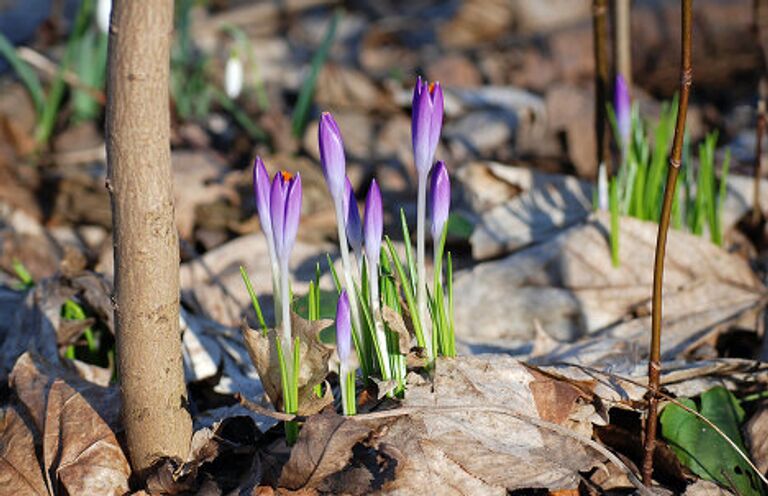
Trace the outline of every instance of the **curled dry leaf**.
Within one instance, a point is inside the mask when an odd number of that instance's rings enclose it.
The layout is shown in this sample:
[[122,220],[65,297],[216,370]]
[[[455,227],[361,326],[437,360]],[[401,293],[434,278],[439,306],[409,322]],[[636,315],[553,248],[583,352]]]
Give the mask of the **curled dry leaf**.
[[[333,322],[329,320],[309,321],[292,312],[291,323],[294,336],[299,338],[300,346],[300,369],[298,381],[299,391],[299,415],[311,415],[320,411],[333,400],[331,393],[319,399],[314,395],[313,387],[323,382],[328,373],[328,363],[334,349],[319,340],[319,333]],[[280,371],[275,341],[277,330],[270,330],[266,336],[262,332],[250,328],[244,324],[242,329],[245,343],[249,355],[258,372],[267,395],[277,410],[282,409],[282,393]],[[330,393],[330,388],[325,389]]]
[[386,305],[382,306],[382,318],[390,331],[396,333],[398,337],[398,347],[401,354],[408,354],[411,342],[411,335],[402,316],[393,309]]
[[20,414],[14,407],[8,407],[0,411],[0,479],[5,494],[45,496],[49,494],[40,463],[37,457],[34,441],[35,436],[34,429]]
[[50,478],[51,487],[63,487],[68,494],[122,494],[128,491],[128,479],[131,472],[129,464],[112,430],[109,426],[83,396],[61,379],[56,379],[50,389],[47,402],[43,440],[43,458],[46,472]]

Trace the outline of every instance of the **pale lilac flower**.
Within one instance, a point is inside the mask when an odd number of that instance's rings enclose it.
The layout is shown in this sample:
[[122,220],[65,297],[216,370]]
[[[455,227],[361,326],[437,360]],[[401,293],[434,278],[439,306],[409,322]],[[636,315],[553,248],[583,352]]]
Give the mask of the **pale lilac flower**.
[[382,199],[380,189],[375,179],[374,179],[367,194],[365,208],[363,225],[365,249],[370,270],[374,270],[378,263],[380,253],[383,231],[383,214]]
[[617,74],[615,79],[614,98],[614,106],[615,110],[617,127],[622,147],[629,143],[631,131],[631,103],[629,89],[624,78],[621,74]]
[[431,227],[433,240],[439,240],[442,234],[444,226],[448,218],[449,214],[451,197],[450,182],[448,171],[443,161],[438,161],[431,173],[430,194]]
[[339,201],[343,197],[344,191],[344,184],[346,176],[345,171],[345,155],[343,146],[343,142],[340,130],[332,115],[328,112],[324,112],[321,117],[318,131],[320,156],[323,173],[331,195],[335,201]]
[[414,91],[412,105],[412,143],[414,152],[415,166],[420,176],[426,177],[433,163],[435,153],[438,143],[442,126],[444,101],[442,90],[439,83],[431,83],[424,81],[419,76]]
[[345,221],[346,232],[349,243],[358,257],[361,256],[362,246],[362,229],[359,211],[353,188],[348,178],[346,178],[345,185],[344,203],[343,208],[346,216]]

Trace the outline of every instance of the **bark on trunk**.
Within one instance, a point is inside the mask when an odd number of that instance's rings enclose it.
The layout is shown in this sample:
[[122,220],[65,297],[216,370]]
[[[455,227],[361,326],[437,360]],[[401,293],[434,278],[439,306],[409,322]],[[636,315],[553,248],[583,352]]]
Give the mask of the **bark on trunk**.
[[110,191],[113,219],[115,270],[115,308],[119,372],[123,406],[122,412],[131,464],[141,474],[161,457],[186,457],[193,428],[187,406],[187,393],[184,380],[179,325],[179,244],[175,226],[169,139],[170,125],[168,88],[169,57],[173,26],[173,0],[123,0],[114,3],[110,33],[106,124],[108,169],[107,187]]

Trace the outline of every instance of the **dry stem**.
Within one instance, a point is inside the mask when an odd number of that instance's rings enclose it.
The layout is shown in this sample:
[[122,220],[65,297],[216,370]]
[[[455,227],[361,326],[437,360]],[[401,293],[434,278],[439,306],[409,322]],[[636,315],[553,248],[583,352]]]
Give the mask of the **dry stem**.
[[682,41],[680,94],[675,131],[658,231],[653,275],[652,312],[652,332],[648,371],[649,403],[645,434],[643,469],[643,481],[647,486],[652,483],[653,463],[653,456],[656,440],[659,381],[661,368],[660,355],[663,277],[665,252],[671,212],[680,165],[690,89],[692,81],[691,36],[692,0],[682,0]]
[[598,163],[604,163],[609,177],[614,173],[609,165],[609,150],[607,138],[608,134],[607,129],[608,124],[606,112],[608,80],[607,39],[607,0],[593,0],[593,42],[595,65],[595,128]]

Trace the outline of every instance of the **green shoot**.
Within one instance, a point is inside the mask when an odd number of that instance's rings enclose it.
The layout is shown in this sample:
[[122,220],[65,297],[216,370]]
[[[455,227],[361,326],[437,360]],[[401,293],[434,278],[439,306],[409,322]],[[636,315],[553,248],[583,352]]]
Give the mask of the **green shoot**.
[[7,38],[0,32],[0,56],[4,57],[18,77],[31,97],[34,107],[39,117],[42,114],[45,103],[45,94],[40,81],[37,75],[31,67],[17,55],[15,48]]
[[403,289],[409,313],[413,323],[414,331],[416,335],[418,346],[426,349],[427,344],[425,341],[414,295],[414,290],[406,275],[403,267],[395,249],[394,245],[389,237],[385,235],[385,240],[390,256]]
[[268,328],[265,320],[256,294],[250,279],[244,267],[240,265],[240,270],[241,276],[245,284],[260,325],[262,329],[262,336],[267,336]]

